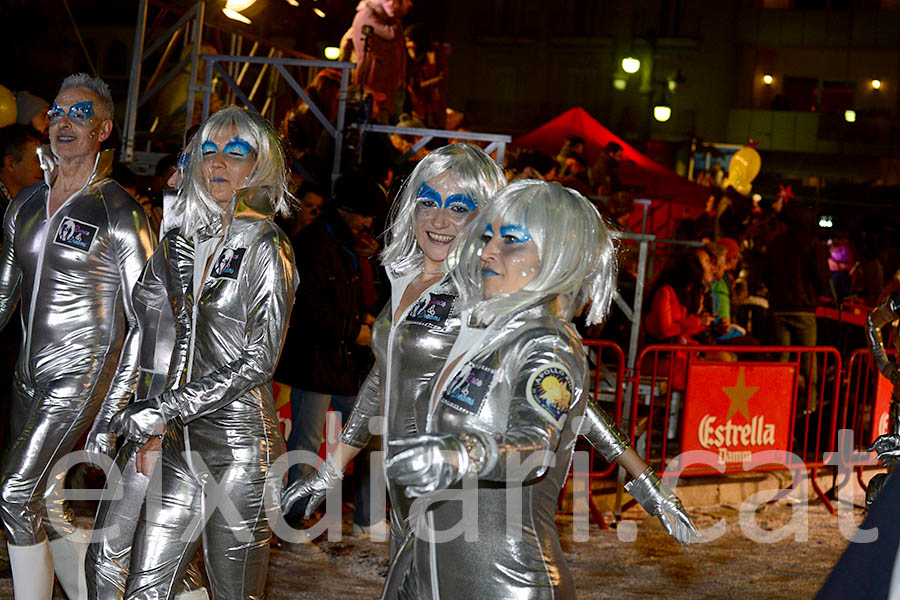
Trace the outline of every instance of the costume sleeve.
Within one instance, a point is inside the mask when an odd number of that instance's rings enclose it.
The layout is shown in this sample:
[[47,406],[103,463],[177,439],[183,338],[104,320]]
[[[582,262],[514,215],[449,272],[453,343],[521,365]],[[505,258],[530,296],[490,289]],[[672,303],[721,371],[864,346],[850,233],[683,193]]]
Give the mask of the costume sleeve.
[[868,315],[866,324],[867,340],[876,365],[880,372],[894,384],[898,384],[898,373],[897,366],[889,360],[886,353],[881,332],[883,326],[899,318],[898,311],[900,307],[900,292],[895,292],[886,300]]
[[576,402],[583,402],[584,383],[587,370],[583,350],[568,343],[560,334],[546,334],[525,342],[521,351],[513,347],[511,353],[518,356],[506,357],[503,362],[504,377],[509,377],[510,402],[506,432],[469,432],[484,445],[486,461],[479,471],[478,479],[494,481],[526,481],[542,476],[555,460],[557,447],[570,410]]
[[602,456],[608,462],[612,463],[631,445],[631,441],[625,433],[601,407],[592,400],[588,400],[585,409],[585,424],[581,429],[581,433]]
[[295,274],[293,254],[290,244],[285,240],[269,239],[255,246],[251,262],[252,268],[246,270],[239,293],[247,299],[246,318],[246,342],[238,357],[206,375],[175,389],[163,392],[155,401],[168,420],[178,416],[187,422],[212,413],[243,395],[248,391],[271,381],[287,329],[295,290]]
[[129,196],[127,201],[118,206],[111,206],[106,198],[108,216],[115,246],[117,266],[120,279],[120,290],[127,326],[115,373],[95,420],[95,429],[105,427],[114,414],[126,406],[137,385],[140,333],[135,314],[132,293],[156,244],[146,213],[138,203]]
[[3,228],[3,239],[2,254],[0,254],[0,331],[6,326],[19,300],[22,272],[16,260],[14,244],[16,218],[23,201],[20,195],[7,209],[4,217]]
[[191,290],[193,274],[194,248],[192,242],[171,231],[162,242],[165,253],[165,279],[168,296],[174,319],[174,342],[165,389],[170,390],[185,384],[191,330],[192,298]]
[[372,436],[369,427],[370,419],[378,416],[382,413],[379,393],[381,376],[379,364],[377,360],[360,388],[353,408],[343,428],[341,435],[341,442],[354,447],[363,448],[367,446]]

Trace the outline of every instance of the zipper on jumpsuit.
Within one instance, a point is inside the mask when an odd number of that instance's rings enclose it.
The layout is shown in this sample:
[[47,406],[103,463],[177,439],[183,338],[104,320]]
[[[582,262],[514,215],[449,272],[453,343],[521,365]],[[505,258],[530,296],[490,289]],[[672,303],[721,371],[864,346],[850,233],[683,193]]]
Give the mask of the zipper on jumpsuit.
[[[26,337],[25,355],[29,378],[33,380],[32,373],[31,357],[30,354],[32,337],[31,332],[36,305],[35,299],[40,289],[41,276],[43,269],[43,262],[49,233],[51,229],[51,222],[73,198],[84,191],[93,181],[95,172],[92,172],[92,174],[84,185],[66,199],[55,212],[52,216],[49,211],[50,194],[52,190],[52,186],[47,182],[47,198],[44,204],[44,211],[46,219],[46,225],[41,244],[36,271],[35,272],[35,279],[32,288],[32,299],[29,311],[27,328],[25,333]],[[96,171],[96,158],[94,170]]]

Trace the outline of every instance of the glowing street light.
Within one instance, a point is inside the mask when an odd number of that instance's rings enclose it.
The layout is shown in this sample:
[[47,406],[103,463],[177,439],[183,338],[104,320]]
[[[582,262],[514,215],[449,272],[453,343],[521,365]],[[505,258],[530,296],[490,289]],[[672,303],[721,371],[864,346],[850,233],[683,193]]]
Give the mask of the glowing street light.
[[762,78],[763,83],[766,85],[771,85],[774,81],[774,77],[770,74],[764,74]]
[[318,17],[322,18],[326,18],[326,13],[322,10],[317,7],[315,7],[314,9],[313,7],[313,11]]
[[622,68],[626,73],[631,74],[636,73],[640,68],[640,60],[630,56],[629,57],[623,58],[621,62]]
[[876,90],[880,89],[882,85],[882,82],[878,79],[872,79],[871,84],[872,88]]
[[326,59],[331,60],[337,60],[340,55],[340,48],[332,46],[324,47],[324,55]]
[[256,0],[226,0],[225,7],[221,10],[228,18],[247,24],[251,24],[251,20],[242,14],[240,13],[255,3]]
[[627,81],[623,76],[618,76],[613,78],[613,88],[619,91],[624,91],[627,86]]
[[844,115],[845,121],[849,123],[854,123],[856,120],[856,114],[855,110],[849,109],[844,111]]
[[670,106],[665,104],[660,104],[653,107],[653,114],[655,119],[660,122],[664,122],[669,120],[671,116],[672,111]]

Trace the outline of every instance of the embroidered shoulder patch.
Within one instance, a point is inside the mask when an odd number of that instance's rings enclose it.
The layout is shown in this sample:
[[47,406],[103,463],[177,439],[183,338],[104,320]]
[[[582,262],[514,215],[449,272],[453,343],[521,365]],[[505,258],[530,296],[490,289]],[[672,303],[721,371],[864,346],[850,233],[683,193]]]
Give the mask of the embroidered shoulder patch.
[[224,248],[215,263],[210,276],[214,278],[220,278],[237,279],[240,267],[246,248],[238,248],[236,249]]
[[571,377],[566,369],[561,364],[551,363],[541,367],[529,378],[526,390],[528,399],[550,415],[561,428],[573,399],[574,389]]
[[443,327],[447,320],[451,311],[455,297],[449,294],[428,294],[427,296],[419,299],[410,310],[408,314],[407,321],[413,323],[419,324],[431,329]]
[[85,253],[88,253],[99,229],[97,226],[69,217],[64,217],[60,223],[54,238],[54,243],[60,245],[75,249]]
[[484,366],[469,364],[458,373],[442,395],[441,401],[444,404],[469,414],[477,415],[493,382],[495,371]]

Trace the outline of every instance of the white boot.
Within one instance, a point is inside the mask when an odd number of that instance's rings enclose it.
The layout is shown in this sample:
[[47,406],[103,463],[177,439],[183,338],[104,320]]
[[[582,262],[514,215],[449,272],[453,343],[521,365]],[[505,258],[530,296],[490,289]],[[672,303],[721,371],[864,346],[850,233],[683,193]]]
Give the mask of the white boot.
[[50,600],[52,596],[54,578],[53,573],[53,561],[48,541],[44,540],[40,543],[28,546],[7,545],[13,577],[14,596],[15,600]]
[[76,530],[73,534],[51,541],[50,548],[53,555],[53,563],[56,574],[65,593],[69,600],[87,600],[87,590],[84,563],[90,539],[80,530]]
[[190,591],[184,591],[179,593],[175,595],[175,600],[209,600],[209,596],[205,588],[201,588],[196,590]]

